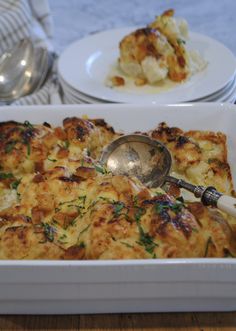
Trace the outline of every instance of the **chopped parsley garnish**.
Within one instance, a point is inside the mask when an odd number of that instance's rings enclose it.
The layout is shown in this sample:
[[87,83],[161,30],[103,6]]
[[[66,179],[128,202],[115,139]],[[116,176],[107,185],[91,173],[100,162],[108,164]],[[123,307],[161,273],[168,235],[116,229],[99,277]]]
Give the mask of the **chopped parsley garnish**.
[[67,149],[69,148],[70,144],[68,140],[67,139],[64,143],[64,148]]
[[162,214],[164,210],[165,211],[169,209],[169,203],[167,204],[159,203],[159,201],[156,205],[155,203],[155,210],[157,214]]
[[11,188],[17,190],[19,183],[20,185],[21,179],[20,179],[18,180],[17,180],[11,183]]
[[145,213],[145,209],[141,207],[136,207],[135,216],[134,215],[135,219],[135,220],[138,224],[140,222],[141,218],[144,214]]
[[21,142],[27,146],[27,155],[29,156],[31,152],[30,141],[30,140],[34,135],[34,128],[32,124],[30,122],[26,121],[23,123],[24,129],[23,127],[19,128],[19,129],[21,133],[22,140],[13,140],[6,143],[5,148],[5,152],[7,153],[11,153],[15,147],[15,145],[19,142]]
[[87,156],[90,157],[91,156],[91,152],[88,148],[87,150]]
[[139,240],[137,243],[142,246],[144,246],[145,250],[150,254],[153,254],[154,252],[155,247],[156,247],[159,245],[155,243],[152,238],[148,233],[145,233],[140,223],[141,219],[141,218],[145,213],[145,209],[141,207],[137,207],[136,205],[135,220],[136,221],[139,231]]
[[68,242],[64,241],[67,239],[67,235],[65,234],[64,234],[60,236],[58,240],[60,243],[66,244]]
[[11,153],[15,146],[17,142],[18,141],[10,141],[12,142],[8,142],[5,146],[5,152],[7,153]]
[[98,198],[108,203],[113,205],[113,209],[114,217],[116,217],[116,218],[122,215],[123,216],[125,217],[127,221],[130,221],[128,214],[128,209],[125,204],[125,203],[121,201],[117,201],[106,197],[100,196]]
[[0,180],[9,179],[13,179],[14,177],[12,173],[6,173],[2,172],[1,174],[0,172]]
[[73,206],[78,206],[75,204],[71,204],[77,201],[83,203],[81,204],[85,204],[86,199],[86,195],[82,195],[84,196],[79,196],[79,197],[74,199],[62,202],[59,203],[59,206],[66,205],[68,205],[68,207]]
[[138,197],[136,194],[133,198],[133,203],[135,207],[138,207]]
[[218,160],[214,158],[210,158],[207,160],[208,164],[214,163]]
[[153,254],[154,252],[155,247],[156,247],[159,245],[154,242],[152,237],[147,233],[144,232],[141,226],[139,226],[140,238],[140,239],[137,243],[145,247],[145,249],[148,253]]
[[176,201],[176,203],[172,204],[170,208],[172,208],[170,209],[176,213],[176,214],[182,211],[183,207],[184,207],[183,203]]
[[52,221],[52,222],[54,225],[58,225],[58,221],[57,220],[53,218]]
[[83,229],[80,233],[80,235],[87,231],[90,226],[90,223],[88,226]]
[[68,151],[70,144],[71,143],[67,140],[66,140],[64,141],[63,141],[59,143],[58,144],[59,147],[63,149],[67,149]]
[[[83,210],[85,209],[86,195],[82,195],[84,196],[80,196],[77,198],[72,200],[61,202],[60,201],[59,206],[67,205],[65,206],[68,208],[75,207],[77,210],[79,214],[79,215],[83,215],[82,209]],[[60,211],[61,209],[62,208],[57,208],[57,211]]]
[[77,217],[71,221],[70,225],[73,226],[75,225],[77,221]]
[[184,206],[183,202],[177,201],[175,203],[167,201],[157,201],[155,205],[155,209],[156,213],[161,214],[167,212],[169,210],[173,211],[176,214],[180,213],[182,210]]
[[25,144],[27,148],[27,155],[29,156],[31,153],[31,149],[30,142],[32,138],[33,138],[35,134],[33,125],[30,122],[26,121],[24,123],[25,129],[21,134],[23,144]]
[[210,236],[207,241],[205,250],[204,257],[207,257],[209,249],[209,247],[212,243],[213,244],[212,238]]
[[112,204],[113,202],[114,204],[114,200],[107,198],[108,197],[99,196],[99,200],[100,199]]
[[67,204],[72,203],[78,200],[76,199],[78,198],[72,200],[61,202],[60,201],[59,206],[61,206]]
[[78,197],[78,199],[82,202],[80,203],[85,204],[87,196],[85,195],[81,196]]
[[53,242],[54,240],[54,235],[55,229],[52,227],[47,223],[43,223],[44,229],[44,233],[48,241]]
[[52,159],[48,157],[47,158],[48,160],[52,162],[57,162],[57,160],[56,159]]
[[34,130],[34,126],[28,121],[25,121],[24,124],[24,126],[32,130],[33,128]]
[[134,246],[129,244],[129,243],[121,241],[120,243],[124,245],[129,248],[133,248]]
[[179,45],[184,44],[186,44],[186,41],[180,38],[179,39],[178,37],[177,42]]
[[27,147],[27,155],[29,156],[31,154],[31,150],[30,143],[28,142],[26,143]]
[[109,173],[105,167],[100,165],[94,165],[95,170],[100,173],[103,174],[108,174]]
[[120,201],[117,201],[113,203],[114,209],[114,213],[117,218],[119,216],[121,211],[122,211],[125,206],[125,205],[124,203]]
[[90,225],[91,224],[88,225],[79,233],[78,240],[79,241],[80,236],[89,229]]

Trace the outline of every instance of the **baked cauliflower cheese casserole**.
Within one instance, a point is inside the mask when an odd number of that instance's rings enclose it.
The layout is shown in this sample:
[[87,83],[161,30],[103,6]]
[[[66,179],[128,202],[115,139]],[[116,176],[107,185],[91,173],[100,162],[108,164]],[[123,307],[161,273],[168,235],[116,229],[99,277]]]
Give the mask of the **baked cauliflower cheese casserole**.
[[149,24],[147,27],[138,29],[124,37],[120,42],[119,47],[120,53],[118,65],[124,75],[119,76],[119,74],[113,75],[110,80],[113,86],[122,86],[127,84],[128,77],[132,78],[136,86],[142,86],[146,84],[154,85],[160,82],[166,82],[166,87],[168,81],[179,83],[184,81],[197,72],[201,71],[206,67],[207,63],[196,50],[190,50],[187,48],[188,32],[188,25],[185,19],[179,19],[174,17],[174,10],[171,9],[166,11],[162,14],[156,17],[155,21]]
[[[62,127],[53,127],[49,124],[33,125],[29,122],[19,123],[12,121],[0,123],[0,259],[138,259],[194,257],[234,257],[236,253],[235,228],[235,220],[212,208],[207,208],[199,202],[183,198],[182,193],[176,186],[170,185],[163,188],[149,189],[134,178],[112,175],[98,162],[103,147],[120,135],[102,119],[88,119],[72,117],[64,119]],[[194,131],[185,132],[178,128],[168,127],[166,123],[160,123],[157,128],[145,134],[166,144],[171,152],[174,163],[173,171],[180,176],[196,184],[206,185],[214,184],[218,190],[228,194],[234,195],[230,170],[227,160],[226,137],[221,133]]]

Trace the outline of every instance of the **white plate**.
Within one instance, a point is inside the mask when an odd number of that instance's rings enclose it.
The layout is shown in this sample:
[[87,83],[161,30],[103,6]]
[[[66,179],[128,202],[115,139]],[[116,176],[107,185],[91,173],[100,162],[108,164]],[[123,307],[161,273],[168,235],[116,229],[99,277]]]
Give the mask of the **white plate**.
[[[59,80],[64,93],[66,95],[67,99],[65,103],[70,104],[70,103],[74,104],[79,103],[92,103],[90,104],[106,103],[106,101],[98,100],[100,99],[93,98],[83,94],[77,91],[65,83],[63,79],[59,76]],[[236,77],[234,77],[234,79],[227,84],[226,87],[208,97],[202,99],[196,100],[194,101],[197,102],[230,102],[228,101],[232,99],[232,96],[236,94]]]
[[96,104],[100,104],[105,102],[99,102],[101,101],[97,102],[96,100],[89,100],[86,98],[75,96],[69,92],[67,92],[64,90],[63,92],[65,97],[67,97],[65,98],[73,103],[83,103]]
[[80,100],[84,101],[88,103],[102,103],[106,102],[99,99],[93,98],[89,96],[83,94],[75,90],[67,85],[59,75],[59,81],[62,88],[64,94],[69,98],[71,98],[75,100],[80,101]]
[[227,102],[229,103],[233,103],[234,105],[236,98],[236,89],[234,89],[230,95],[225,98],[223,98],[217,102],[221,102],[225,103]]
[[[0,314],[69,314],[92,313],[107,313],[179,311],[229,311],[236,310],[236,259],[180,259],[105,261],[0,261]],[[185,130],[196,129],[222,131],[228,135],[229,160],[231,165],[234,181],[236,177],[236,134],[235,130],[236,114],[236,106],[209,103],[205,104],[192,104],[164,106],[116,105],[32,106],[0,107],[0,121],[9,120],[23,121],[28,120],[33,123],[41,123],[46,121],[55,125],[61,125],[62,120],[66,117],[87,115],[93,118],[104,118],[118,130],[122,130],[127,133],[138,130],[148,130],[154,127],[159,121],[165,121],[171,125],[180,127]]]
[[[86,94],[82,93],[71,86],[58,74],[59,80],[60,83],[64,91],[68,94],[73,95],[73,97],[80,99],[82,99],[90,103],[99,103],[110,102],[108,101],[103,100],[96,98],[95,98]],[[236,75],[232,77],[232,78],[224,87],[215,92],[210,95],[203,98],[187,101],[190,102],[206,102],[210,101],[215,102],[213,101],[218,101],[218,98],[220,98],[226,93],[228,94],[234,87],[235,89],[236,79]]]
[[218,99],[217,102],[230,102],[234,103],[236,92],[236,87],[234,87],[234,89],[228,93],[223,97]]
[[235,94],[236,84],[236,77],[235,77],[231,85],[225,89],[222,90],[218,93],[214,94],[214,95],[204,99],[204,101],[211,102],[223,102],[229,98],[234,92]]
[[216,92],[204,98],[194,100],[193,102],[199,102],[212,101],[216,100],[233,89],[236,83],[236,76],[234,76],[232,80],[224,87]]
[[105,81],[109,73],[110,69],[116,62],[119,55],[118,50],[119,41],[127,34],[135,29],[134,27],[111,30],[92,35],[76,42],[69,46],[61,55],[58,62],[58,70],[65,82],[78,91],[96,98],[108,101],[126,103],[158,104],[167,102],[171,103],[180,102],[185,102],[206,97],[216,92],[224,87],[231,81],[235,74],[236,68],[236,58],[224,45],[213,39],[203,35],[195,33],[190,33],[190,39],[188,43],[189,48],[198,50],[208,63],[207,68],[201,72],[196,74],[187,81],[178,85],[174,88],[160,93],[150,94],[145,94],[144,90],[141,86],[137,92],[123,92],[116,88],[110,88],[105,85]]

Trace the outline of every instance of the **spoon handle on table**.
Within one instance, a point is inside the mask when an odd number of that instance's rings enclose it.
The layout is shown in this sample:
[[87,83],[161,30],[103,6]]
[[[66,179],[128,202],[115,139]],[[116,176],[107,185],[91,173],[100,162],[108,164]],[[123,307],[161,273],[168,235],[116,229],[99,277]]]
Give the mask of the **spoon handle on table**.
[[178,179],[171,176],[167,176],[166,178],[166,182],[169,182],[174,183],[179,186],[179,187],[184,188],[191,192],[196,196],[194,197],[200,198],[202,203],[207,206],[217,207],[219,209],[227,213],[232,216],[236,217],[236,198],[234,198],[230,196],[225,195],[219,192],[213,187],[209,186],[210,187],[199,186],[193,185],[181,179]]

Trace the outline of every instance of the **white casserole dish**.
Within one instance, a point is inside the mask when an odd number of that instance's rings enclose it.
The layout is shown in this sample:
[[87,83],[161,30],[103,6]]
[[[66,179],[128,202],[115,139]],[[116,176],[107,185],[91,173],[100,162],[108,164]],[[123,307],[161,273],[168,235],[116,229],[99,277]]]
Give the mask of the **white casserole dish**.
[[[112,261],[0,261],[0,314],[67,314],[90,313],[138,312],[203,311],[229,311],[236,310],[236,259],[179,259]],[[41,123],[45,121],[59,125],[64,117],[87,115],[93,118],[103,118],[117,130],[129,132],[154,128],[161,121],[186,129],[197,129],[221,131],[227,134],[228,138],[229,159],[235,183],[236,179],[236,133],[235,129],[236,117],[236,106],[228,104],[193,104],[157,106],[111,105],[38,106],[18,107],[0,107],[0,121],[12,120],[21,121],[27,120],[33,123]]]

